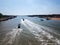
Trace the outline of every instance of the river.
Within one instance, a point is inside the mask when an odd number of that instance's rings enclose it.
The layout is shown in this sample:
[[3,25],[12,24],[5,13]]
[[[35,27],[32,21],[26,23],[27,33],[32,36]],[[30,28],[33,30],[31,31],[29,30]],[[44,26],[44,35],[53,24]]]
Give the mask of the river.
[[[60,45],[59,41],[60,43],[60,20],[47,20],[43,18],[34,17],[22,16],[17,16],[16,18],[5,21],[0,22],[0,45]],[[18,26],[19,23],[21,28],[17,28]],[[23,20],[24,18],[24,22]]]

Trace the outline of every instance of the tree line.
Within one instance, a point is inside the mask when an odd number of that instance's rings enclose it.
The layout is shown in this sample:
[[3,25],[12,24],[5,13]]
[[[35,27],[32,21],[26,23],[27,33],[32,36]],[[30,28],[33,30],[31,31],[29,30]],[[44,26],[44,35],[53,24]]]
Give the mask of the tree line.
[[0,18],[4,16],[2,15],[4,14],[0,13]]

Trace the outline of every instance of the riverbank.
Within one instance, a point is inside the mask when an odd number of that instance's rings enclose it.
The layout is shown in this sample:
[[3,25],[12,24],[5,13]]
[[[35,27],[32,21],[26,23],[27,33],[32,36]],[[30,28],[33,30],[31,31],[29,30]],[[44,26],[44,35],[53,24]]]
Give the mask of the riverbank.
[[50,18],[50,20],[60,20],[60,18]]
[[0,18],[0,22],[3,21],[4,21],[15,18],[16,17],[18,16],[9,16],[5,15]]
[[60,20],[60,14],[54,14],[50,15],[30,15],[27,17],[33,17],[44,18],[47,20]]

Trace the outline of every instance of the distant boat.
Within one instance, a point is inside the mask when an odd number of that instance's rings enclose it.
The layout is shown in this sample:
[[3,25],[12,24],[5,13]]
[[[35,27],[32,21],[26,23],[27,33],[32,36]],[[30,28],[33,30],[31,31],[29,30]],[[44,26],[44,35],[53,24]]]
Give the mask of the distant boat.
[[50,20],[48,16],[46,19],[46,20]]
[[41,21],[44,21],[42,18]]

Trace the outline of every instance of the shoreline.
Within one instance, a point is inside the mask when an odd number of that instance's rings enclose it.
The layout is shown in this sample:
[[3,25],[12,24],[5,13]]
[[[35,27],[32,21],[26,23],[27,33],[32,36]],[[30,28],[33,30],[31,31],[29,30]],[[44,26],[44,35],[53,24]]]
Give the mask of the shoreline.
[[4,14],[4,16],[0,18],[0,22],[4,21],[15,18],[16,17],[18,16],[5,16]]
[[53,15],[30,15],[27,17],[33,17],[44,18],[47,20],[60,20],[60,14],[58,15],[59,14],[55,15],[57,14]]
[[50,18],[50,20],[60,20],[60,18],[56,18],[52,17],[54,18]]
[[[31,18],[35,17],[44,18],[47,20],[60,20],[60,17],[53,17],[47,16],[49,17],[43,16],[44,17],[38,16],[33,16],[35,15],[31,16],[27,16],[29,17],[33,17]],[[13,16],[11,15],[7,16],[9,15],[4,15],[0,18],[0,22],[4,21],[15,18],[18,16]]]

